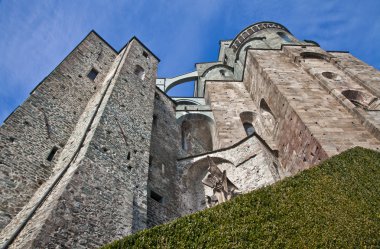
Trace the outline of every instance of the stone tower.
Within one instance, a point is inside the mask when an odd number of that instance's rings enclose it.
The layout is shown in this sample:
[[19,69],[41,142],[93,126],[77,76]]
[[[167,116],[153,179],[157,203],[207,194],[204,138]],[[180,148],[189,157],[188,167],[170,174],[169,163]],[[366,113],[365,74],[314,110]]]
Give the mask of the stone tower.
[[[116,51],[93,30],[32,92],[30,97],[9,116],[0,128],[1,203],[0,212],[1,244],[6,248],[94,248],[118,238],[135,232],[217,204],[224,198],[254,190],[295,174],[347,149],[357,146],[380,150],[380,72],[362,62],[347,52],[325,51],[314,41],[299,41],[282,25],[271,22],[260,22],[245,28],[232,40],[221,41],[218,61],[196,64],[195,71],[173,78],[156,78],[159,59],[134,36],[120,51]],[[170,97],[165,94],[170,88],[188,81],[195,81],[194,97]],[[223,181],[227,194],[221,199],[217,194],[217,180]]]

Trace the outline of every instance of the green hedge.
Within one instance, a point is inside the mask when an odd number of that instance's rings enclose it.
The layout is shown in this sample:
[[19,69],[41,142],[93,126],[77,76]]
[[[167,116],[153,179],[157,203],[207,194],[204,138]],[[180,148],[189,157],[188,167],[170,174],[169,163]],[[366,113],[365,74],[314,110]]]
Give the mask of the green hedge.
[[327,160],[318,166],[286,179],[275,184],[238,197],[228,202],[194,214],[180,218],[170,223],[145,230],[104,246],[103,249],[120,248],[291,248],[380,248],[380,153],[357,147]]

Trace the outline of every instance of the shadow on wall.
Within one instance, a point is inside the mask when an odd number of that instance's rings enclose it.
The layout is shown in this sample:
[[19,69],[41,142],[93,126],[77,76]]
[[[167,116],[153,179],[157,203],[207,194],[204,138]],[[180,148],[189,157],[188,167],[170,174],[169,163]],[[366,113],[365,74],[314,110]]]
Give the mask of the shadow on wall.
[[207,152],[212,151],[214,142],[215,126],[213,119],[203,114],[194,113],[190,113],[180,117],[177,121],[179,125],[181,132],[181,142],[182,152],[185,156],[201,154]]
[[[186,166],[185,167],[183,176],[181,177],[183,182],[181,197],[182,204],[181,205],[182,208],[181,213],[184,214],[188,214],[205,209],[206,207],[206,195],[211,196],[213,195],[213,190],[209,187],[202,183],[202,181],[206,176],[208,172],[209,163],[207,157],[205,157],[197,161]],[[234,167],[231,161],[218,157],[211,157],[211,158],[217,166],[224,164],[228,164],[232,167]]]
[[276,119],[272,111],[265,100],[263,99],[261,99],[260,104],[260,114],[262,123],[266,133],[268,137],[272,137],[275,135],[276,123]]
[[360,107],[364,109],[376,109],[374,108],[369,108],[372,106],[376,103],[378,99],[374,96],[370,94],[366,94],[360,91],[354,90],[346,90],[342,92],[342,94],[356,106]]

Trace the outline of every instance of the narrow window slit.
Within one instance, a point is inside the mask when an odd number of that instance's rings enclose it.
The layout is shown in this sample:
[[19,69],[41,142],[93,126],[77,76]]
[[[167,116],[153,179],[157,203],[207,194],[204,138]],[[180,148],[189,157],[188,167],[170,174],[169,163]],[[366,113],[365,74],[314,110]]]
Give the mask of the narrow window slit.
[[155,192],[151,190],[150,193],[150,197],[154,200],[160,203],[162,203],[163,197]]
[[58,150],[58,147],[54,146],[50,152],[47,158],[47,160],[51,162],[53,159],[55,155]]
[[157,124],[157,115],[153,115],[153,126],[156,126]]
[[150,154],[149,159],[149,166],[153,166],[152,165],[153,158]]

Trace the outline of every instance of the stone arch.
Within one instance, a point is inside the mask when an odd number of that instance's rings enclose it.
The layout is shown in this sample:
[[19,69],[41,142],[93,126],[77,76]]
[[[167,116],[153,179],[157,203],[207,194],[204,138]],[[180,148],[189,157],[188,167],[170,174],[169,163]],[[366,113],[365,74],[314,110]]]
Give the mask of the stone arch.
[[193,81],[197,81],[198,79],[198,72],[196,71],[189,73],[178,76],[173,78],[169,78],[165,79],[165,85],[164,89],[166,93],[171,89],[176,86],[187,82]]
[[377,100],[379,100],[376,97],[370,94],[367,94],[363,92],[357,90],[353,90],[349,89],[350,90],[346,90],[342,91],[342,95],[346,97],[352,103],[356,106],[366,109],[369,109],[372,103],[373,103]]
[[204,153],[213,150],[215,127],[214,120],[208,116],[200,113],[190,113],[180,117],[177,121],[179,125],[180,129],[182,150],[188,155],[194,155]]
[[249,48],[269,48],[269,46],[263,41],[267,38],[263,36],[261,37],[253,37],[248,39],[242,44],[240,46],[236,53],[236,55],[235,62],[239,60],[239,58],[245,58],[246,52]]
[[[234,69],[231,67],[227,65],[221,64],[216,65],[212,66],[205,70],[201,77],[206,78],[207,78],[207,75],[213,72],[218,71],[218,76],[220,75],[221,77],[214,77],[211,79],[215,80],[227,78],[231,76],[232,78]],[[221,75],[220,70],[225,70],[226,74],[225,75]]]
[[[206,69],[200,77],[200,79],[197,86],[197,96],[203,96],[204,94],[205,88],[205,84],[206,80],[229,80],[233,79],[234,75],[234,69],[231,67],[227,65],[223,64],[216,64]],[[221,70],[224,70],[224,75],[222,75]]]
[[251,25],[242,30],[238,35],[234,38],[229,47],[233,49],[234,52],[236,52],[248,37],[249,37],[255,33],[265,29],[272,28],[283,30],[291,34],[291,33],[287,28],[280,24],[273,22],[263,21],[265,22],[259,22]]
[[[202,181],[207,175],[209,166],[207,157],[204,157],[194,162],[185,165],[183,172],[182,179],[181,201],[182,213],[187,214],[202,210],[206,208],[206,204],[205,197],[207,195],[211,196],[213,193],[211,188],[203,184]],[[219,157],[211,157],[211,158],[217,166],[223,164],[227,164],[232,167],[234,167],[232,162],[223,158]]]

